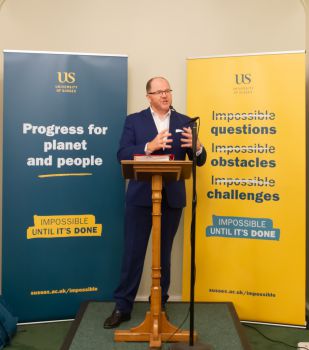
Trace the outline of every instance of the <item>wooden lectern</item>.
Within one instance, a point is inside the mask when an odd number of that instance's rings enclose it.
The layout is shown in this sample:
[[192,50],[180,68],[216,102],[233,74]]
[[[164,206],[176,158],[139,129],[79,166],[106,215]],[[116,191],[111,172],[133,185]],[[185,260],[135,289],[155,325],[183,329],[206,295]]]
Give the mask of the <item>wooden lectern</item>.
[[129,330],[115,330],[114,337],[114,341],[125,341],[144,342],[149,341],[150,348],[160,348],[163,341],[167,341],[176,342],[180,341],[184,342],[189,340],[189,331],[179,330],[167,320],[166,314],[161,309],[161,288],[160,284],[161,274],[160,252],[161,230],[161,219],[162,181],[176,181],[190,178],[192,166],[192,161],[122,161],[122,172],[125,179],[133,179],[143,181],[151,181],[152,185],[152,274],[151,300],[150,311],[147,312],[145,319],[140,325]]

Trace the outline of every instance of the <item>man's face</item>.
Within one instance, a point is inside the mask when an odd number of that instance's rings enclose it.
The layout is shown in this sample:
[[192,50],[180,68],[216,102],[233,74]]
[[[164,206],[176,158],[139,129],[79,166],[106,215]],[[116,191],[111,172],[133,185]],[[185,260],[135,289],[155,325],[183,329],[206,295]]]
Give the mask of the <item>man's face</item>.
[[[172,96],[171,92],[165,92],[170,90],[170,86],[168,82],[165,79],[159,78],[155,79],[151,82],[151,88],[147,95],[148,101],[149,101],[152,108],[156,113],[161,114],[166,114],[168,111],[172,103]],[[151,93],[155,92],[155,94]]]

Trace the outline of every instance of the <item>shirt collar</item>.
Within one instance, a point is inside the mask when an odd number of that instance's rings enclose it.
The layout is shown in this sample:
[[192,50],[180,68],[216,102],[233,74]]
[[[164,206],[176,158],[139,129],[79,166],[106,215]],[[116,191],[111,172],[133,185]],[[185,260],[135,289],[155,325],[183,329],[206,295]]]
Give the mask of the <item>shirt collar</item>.
[[150,105],[150,110],[153,117],[156,118],[157,118],[163,121],[164,120],[169,117],[170,117],[171,113],[171,109],[169,109],[169,111],[165,114],[163,118],[160,118],[157,113],[155,113],[153,109],[152,109]]

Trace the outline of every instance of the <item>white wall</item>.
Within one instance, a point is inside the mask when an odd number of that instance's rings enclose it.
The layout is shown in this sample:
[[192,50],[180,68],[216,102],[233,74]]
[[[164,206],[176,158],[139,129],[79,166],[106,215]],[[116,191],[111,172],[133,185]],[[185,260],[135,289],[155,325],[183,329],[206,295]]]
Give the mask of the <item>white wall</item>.
[[[37,50],[125,54],[129,55],[128,111],[132,112],[142,109],[147,105],[145,97],[145,82],[153,75],[164,75],[170,80],[173,90],[175,108],[184,113],[186,109],[186,57],[256,52],[299,50],[305,49],[305,15],[302,0],[160,0],[153,1],[141,0],[0,0],[0,49]],[[182,232],[179,232],[174,248],[173,265],[173,284],[171,288],[171,294],[176,297],[181,295],[181,278]],[[3,55],[0,55],[0,104],[2,108]],[[139,292],[140,297],[148,295],[149,280],[144,279]]]

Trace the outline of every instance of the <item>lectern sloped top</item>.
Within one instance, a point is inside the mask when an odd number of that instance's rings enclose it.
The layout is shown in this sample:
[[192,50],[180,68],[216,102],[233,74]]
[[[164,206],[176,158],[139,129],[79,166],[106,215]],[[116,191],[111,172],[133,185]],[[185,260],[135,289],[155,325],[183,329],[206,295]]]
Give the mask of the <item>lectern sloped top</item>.
[[191,174],[192,165],[192,161],[145,161],[123,160],[122,162],[121,160],[123,178],[128,179],[132,179],[142,181],[151,181],[153,175],[161,175],[165,181],[175,181],[182,180],[190,178]]

